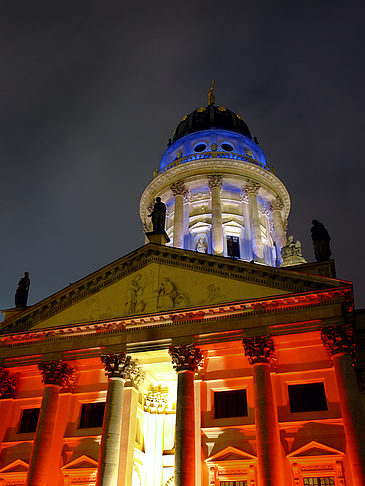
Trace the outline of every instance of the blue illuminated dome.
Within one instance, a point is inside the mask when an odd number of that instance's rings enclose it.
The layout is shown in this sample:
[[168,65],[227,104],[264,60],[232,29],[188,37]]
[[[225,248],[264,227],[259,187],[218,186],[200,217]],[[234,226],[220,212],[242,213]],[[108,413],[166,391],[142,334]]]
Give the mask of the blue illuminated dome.
[[192,133],[213,128],[226,130],[242,134],[250,139],[252,139],[250,131],[247,125],[239,115],[224,107],[212,105],[199,108],[184,117],[178,125],[174,133],[172,142],[175,142],[185,136]]
[[210,105],[195,110],[189,114],[184,116],[178,125],[167,149],[162,157],[159,170],[155,174],[165,171],[179,164],[204,159],[233,159],[252,163],[268,169],[264,154],[252,137],[248,127],[241,117],[230,110],[220,106]]

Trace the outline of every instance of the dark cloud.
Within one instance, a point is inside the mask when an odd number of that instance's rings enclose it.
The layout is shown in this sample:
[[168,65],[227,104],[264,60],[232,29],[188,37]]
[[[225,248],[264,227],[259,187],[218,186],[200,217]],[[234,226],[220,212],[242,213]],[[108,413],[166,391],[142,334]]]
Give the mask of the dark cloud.
[[2,64],[0,83],[0,151],[1,179],[0,308],[12,307],[16,283],[26,269],[32,275],[30,302],[35,302],[143,244],[144,240],[138,213],[139,197],[150,180],[169,137],[184,114],[206,103],[206,94],[212,78],[216,79],[216,101],[243,115],[291,195],[292,203],[289,231],[302,241],[305,257],[311,261],[310,221],[315,217],[324,223],[332,236],[338,276],[354,281],[358,306],[365,306],[362,249],[364,234],[362,213],[364,98],[364,5],[359,2],[300,2],[244,1],[156,2],[79,1],[28,2],[24,0],[0,3],[0,53]]

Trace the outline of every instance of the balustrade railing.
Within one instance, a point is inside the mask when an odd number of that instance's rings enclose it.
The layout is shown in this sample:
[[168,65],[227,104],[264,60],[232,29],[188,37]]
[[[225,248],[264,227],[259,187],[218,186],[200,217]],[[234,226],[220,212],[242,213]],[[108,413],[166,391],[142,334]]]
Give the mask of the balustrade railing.
[[230,159],[243,161],[251,163],[256,165],[268,171],[271,171],[270,168],[253,158],[246,155],[242,155],[237,153],[227,152],[205,152],[201,153],[197,153],[191,154],[187,156],[179,158],[170,163],[163,168],[158,170],[157,169],[153,172],[153,176],[155,177],[162,173],[163,173],[170,169],[179,165],[193,161],[200,160],[216,158],[219,159]]

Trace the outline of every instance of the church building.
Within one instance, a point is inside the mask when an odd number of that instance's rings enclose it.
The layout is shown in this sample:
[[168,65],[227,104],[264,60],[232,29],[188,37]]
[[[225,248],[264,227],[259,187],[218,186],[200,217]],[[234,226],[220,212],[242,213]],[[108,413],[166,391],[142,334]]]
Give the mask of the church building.
[[264,154],[241,116],[216,103],[211,88],[207,105],[194,110],[180,121],[140,202],[140,216],[147,237],[143,246],[35,304],[26,307],[28,275],[19,283],[16,308],[4,310],[5,319],[0,325],[0,486],[365,486],[365,430],[364,395],[359,386],[365,357],[356,351],[354,344],[365,336],[364,312],[354,310],[352,283],[337,278],[323,226],[314,240],[316,262],[305,261],[300,244],[286,234],[291,201],[286,187],[268,165]]

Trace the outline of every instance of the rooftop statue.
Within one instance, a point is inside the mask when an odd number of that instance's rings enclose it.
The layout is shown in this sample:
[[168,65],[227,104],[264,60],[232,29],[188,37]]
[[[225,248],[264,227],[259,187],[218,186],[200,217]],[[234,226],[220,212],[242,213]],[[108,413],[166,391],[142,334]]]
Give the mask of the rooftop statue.
[[215,103],[215,97],[213,93],[213,90],[215,85],[215,81],[213,79],[212,84],[212,85],[208,92],[208,104],[210,105],[214,105]]
[[160,197],[156,197],[156,202],[152,211],[148,216],[152,218],[153,232],[154,233],[161,233],[165,231],[166,208],[166,205],[162,202]]
[[294,237],[289,235],[287,243],[284,247],[281,248],[281,252],[282,262],[280,266],[283,267],[298,265],[306,263],[306,260],[303,258],[302,253],[301,244],[298,239],[294,244]]
[[294,238],[293,236],[289,236],[288,240],[287,245],[281,248],[281,255],[284,260],[289,257],[293,256],[297,256],[302,257],[301,243],[298,239],[295,244],[294,242]]
[[24,308],[27,306],[27,302],[30,284],[29,273],[25,271],[23,279],[22,277],[18,283],[18,286],[16,290],[15,299],[15,304],[16,308]]
[[312,221],[311,235],[313,243],[314,254],[317,261],[324,261],[330,259],[331,255],[330,242],[331,239],[326,229],[323,224],[316,220]]

